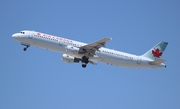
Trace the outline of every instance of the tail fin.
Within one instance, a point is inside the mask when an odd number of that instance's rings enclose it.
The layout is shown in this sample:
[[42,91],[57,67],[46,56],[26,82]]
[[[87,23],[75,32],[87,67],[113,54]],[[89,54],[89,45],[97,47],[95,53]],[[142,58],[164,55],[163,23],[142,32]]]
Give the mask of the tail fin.
[[148,51],[144,54],[141,56],[148,58],[152,60],[159,60],[165,50],[167,45],[168,45],[168,42],[161,42],[159,43]]

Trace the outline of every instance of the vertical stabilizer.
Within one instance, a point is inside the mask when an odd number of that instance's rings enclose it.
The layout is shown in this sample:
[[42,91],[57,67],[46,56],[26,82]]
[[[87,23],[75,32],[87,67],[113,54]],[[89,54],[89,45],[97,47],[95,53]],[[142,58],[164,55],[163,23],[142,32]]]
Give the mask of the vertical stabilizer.
[[168,42],[161,42],[159,43],[148,51],[144,54],[141,56],[148,58],[152,60],[159,60],[165,50],[167,45],[168,45]]

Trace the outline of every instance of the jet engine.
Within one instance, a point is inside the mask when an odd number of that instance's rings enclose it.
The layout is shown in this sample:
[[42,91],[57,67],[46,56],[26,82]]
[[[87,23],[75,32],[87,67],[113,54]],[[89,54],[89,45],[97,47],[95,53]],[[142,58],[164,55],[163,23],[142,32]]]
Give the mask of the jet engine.
[[62,57],[62,61],[69,63],[78,63],[79,61],[79,59],[68,55],[67,54],[63,54]]

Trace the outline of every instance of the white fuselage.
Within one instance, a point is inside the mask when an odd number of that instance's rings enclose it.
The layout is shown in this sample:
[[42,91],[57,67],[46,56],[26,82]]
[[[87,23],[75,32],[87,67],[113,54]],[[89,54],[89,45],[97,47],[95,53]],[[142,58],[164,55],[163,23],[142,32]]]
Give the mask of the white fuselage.
[[[84,43],[68,39],[60,37],[57,37],[55,36],[42,33],[33,31],[24,31],[24,33],[14,33],[12,37],[23,45],[32,46],[43,48],[45,49],[63,53],[63,54],[67,54],[74,57],[78,58],[82,58],[83,54],[68,52],[66,48],[69,46],[77,47],[77,48],[88,44]],[[151,60],[141,56],[138,56],[122,52],[102,47],[100,49],[96,51],[94,56],[89,57],[89,60],[96,63],[97,62],[103,62],[109,64],[118,66],[122,66],[132,68],[156,68],[165,67],[165,64],[155,65],[151,65],[147,62],[151,61]]]

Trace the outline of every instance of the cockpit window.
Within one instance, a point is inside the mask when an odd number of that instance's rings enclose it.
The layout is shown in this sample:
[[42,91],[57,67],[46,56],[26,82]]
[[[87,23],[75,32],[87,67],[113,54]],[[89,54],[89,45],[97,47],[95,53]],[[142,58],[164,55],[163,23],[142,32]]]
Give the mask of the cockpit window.
[[19,33],[24,34],[26,33],[22,31]]

